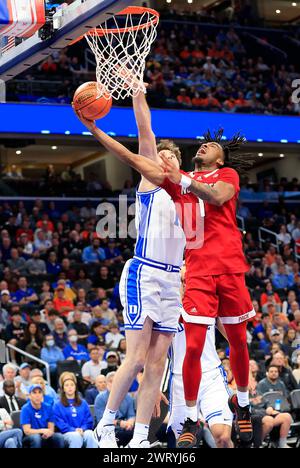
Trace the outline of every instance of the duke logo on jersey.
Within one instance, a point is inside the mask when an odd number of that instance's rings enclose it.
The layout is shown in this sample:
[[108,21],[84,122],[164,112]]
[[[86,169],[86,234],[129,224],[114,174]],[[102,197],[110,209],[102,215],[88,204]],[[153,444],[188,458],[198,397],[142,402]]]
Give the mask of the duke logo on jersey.
[[136,219],[137,239],[134,258],[126,262],[120,281],[120,294],[121,302],[124,308],[123,312],[125,329],[133,330],[141,330],[148,315],[154,322],[153,330],[165,332],[176,332],[180,311],[180,269],[182,264],[185,245],[185,236],[177,215],[175,206],[169,195],[162,189],[158,188],[149,192],[137,192],[136,213]]

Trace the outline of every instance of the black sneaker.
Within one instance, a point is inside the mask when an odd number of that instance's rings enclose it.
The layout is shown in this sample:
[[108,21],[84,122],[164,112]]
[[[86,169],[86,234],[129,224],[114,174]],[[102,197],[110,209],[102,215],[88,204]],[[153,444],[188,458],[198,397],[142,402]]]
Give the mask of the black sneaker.
[[188,418],[185,422],[182,429],[181,434],[177,442],[177,448],[192,448],[196,446],[198,441],[198,435],[200,430],[200,426],[199,421],[195,422]]
[[235,424],[237,433],[241,441],[248,443],[252,441],[253,435],[253,430],[252,426],[251,417],[250,406],[242,407],[239,406],[236,393],[229,398],[228,404],[231,411],[235,414],[236,418]]

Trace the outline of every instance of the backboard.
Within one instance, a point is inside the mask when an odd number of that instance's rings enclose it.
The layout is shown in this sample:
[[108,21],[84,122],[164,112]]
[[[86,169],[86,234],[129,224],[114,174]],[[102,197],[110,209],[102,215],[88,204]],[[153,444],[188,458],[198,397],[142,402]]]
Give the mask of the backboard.
[[43,60],[53,52],[64,48],[91,29],[98,26],[105,20],[130,5],[134,5],[139,2],[132,0],[74,0],[73,2],[69,0],[66,4],[58,5],[62,2],[51,1],[47,3],[53,4],[57,3],[57,11],[52,10],[50,14],[48,9],[47,16],[47,22],[40,30],[30,37],[23,40],[15,46],[14,37],[7,40],[11,42],[4,52],[0,57],[0,80],[8,81],[32,66]]

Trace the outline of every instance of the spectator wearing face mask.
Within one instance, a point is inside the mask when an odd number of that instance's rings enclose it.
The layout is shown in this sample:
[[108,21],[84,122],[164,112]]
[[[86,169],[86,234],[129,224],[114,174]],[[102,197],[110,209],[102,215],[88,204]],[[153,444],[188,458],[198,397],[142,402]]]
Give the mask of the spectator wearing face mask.
[[52,334],[49,334],[45,337],[44,346],[41,351],[41,359],[49,364],[50,368],[50,372],[52,385],[56,388],[57,384],[57,365],[58,361],[64,361],[65,359],[64,355],[61,349],[57,346],[56,346],[54,338]]
[[78,335],[76,331],[77,330],[71,329],[68,333],[68,340],[69,344],[64,348],[63,352],[65,359],[70,360],[70,359],[78,361],[78,362],[83,361],[88,361],[89,359],[89,355],[87,349],[82,345],[78,344]]
[[53,335],[55,342],[56,346],[60,348],[62,350],[67,346],[68,342],[68,338],[66,332],[66,327],[64,322],[61,318],[57,318],[54,322],[54,328]]

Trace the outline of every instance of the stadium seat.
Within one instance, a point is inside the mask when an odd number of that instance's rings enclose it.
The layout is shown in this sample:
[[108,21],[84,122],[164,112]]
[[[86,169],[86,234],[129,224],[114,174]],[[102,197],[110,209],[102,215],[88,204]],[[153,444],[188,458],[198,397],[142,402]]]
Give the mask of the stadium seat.
[[11,416],[11,418],[14,424],[14,428],[19,428],[21,427],[20,423],[20,419],[21,411],[13,411],[10,416]]
[[58,361],[57,366],[57,371],[58,377],[64,372],[70,372],[75,374],[76,375],[80,373],[80,366],[78,362],[74,360],[66,360],[64,361]]
[[279,392],[268,392],[263,395],[263,402],[272,407],[275,408],[275,404],[276,400],[281,400],[281,412],[290,412],[291,408],[291,406],[286,397],[285,397]]

